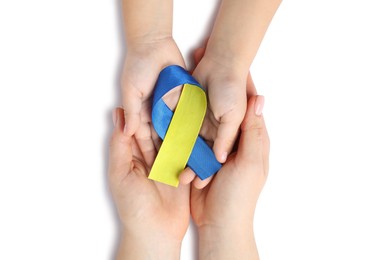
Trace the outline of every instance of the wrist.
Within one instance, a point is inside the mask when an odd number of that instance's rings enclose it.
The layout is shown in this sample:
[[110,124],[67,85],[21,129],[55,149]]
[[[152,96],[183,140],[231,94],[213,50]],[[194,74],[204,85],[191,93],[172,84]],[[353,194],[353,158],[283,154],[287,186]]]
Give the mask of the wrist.
[[117,256],[117,260],[128,259],[180,259],[181,240],[171,239],[167,237],[156,232],[152,234],[145,234],[141,233],[137,234],[126,231],[123,230]]
[[206,50],[205,54],[201,61],[203,63],[203,67],[208,69],[204,72],[209,72],[214,74],[216,72],[223,77],[230,80],[235,81],[239,81],[246,82],[247,77],[249,70],[249,66],[243,62],[233,55],[227,54],[222,54],[215,52]]
[[150,33],[152,34],[148,34],[138,37],[127,39],[126,44],[128,49],[141,50],[146,51],[150,50],[156,46],[162,45],[170,42],[174,42],[173,38],[171,33],[160,33],[156,34]]
[[252,60],[253,59],[248,58],[240,54],[241,50],[236,50],[228,44],[223,42],[220,43],[208,42],[205,53],[203,59],[206,59],[218,64],[218,65],[241,73],[247,76]]
[[206,226],[199,227],[199,259],[211,258],[214,259],[258,259],[258,255],[252,224],[236,225],[232,226]]
[[153,62],[152,66],[153,65],[162,66],[161,69],[169,65],[175,64],[180,65],[184,67],[184,61],[181,55],[173,38],[169,36],[164,37],[166,38],[156,38],[152,40],[148,40],[129,42],[127,44],[127,58],[132,61],[133,66],[135,63],[138,67],[144,61],[148,60]]
[[142,1],[142,0],[122,1],[122,7],[124,30],[127,43],[130,44],[133,42],[139,42],[143,43],[165,38],[172,35],[173,1],[159,0]]

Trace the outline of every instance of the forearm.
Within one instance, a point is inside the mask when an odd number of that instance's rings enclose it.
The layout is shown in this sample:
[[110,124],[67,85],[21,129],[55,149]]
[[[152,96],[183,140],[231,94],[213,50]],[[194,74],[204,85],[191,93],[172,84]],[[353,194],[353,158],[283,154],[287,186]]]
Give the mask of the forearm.
[[236,67],[246,74],[253,60],[269,25],[277,9],[282,0],[222,0],[222,1],[206,50],[205,57],[220,61],[221,63]]
[[172,36],[172,26],[173,4],[173,0],[122,0],[123,20],[126,39],[127,43],[130,44],[141,42],[142,43],[152,43]]
[[118,260],[125,260],[132,259],[130,260],[147,259],[173,259],[180,259],[181,241],[169,241],[163,237],[157,238],[159,237],[148,238],[144,237],[142,233],[138,236],[134,236],[127,234],[122,234],[122,235],[116,258]]
[[252,228],[237,227],[237,229],[226,227],[223,229],[217,228],[203,227],[199,229],[199,259],[245,259],[250,260],[255,259],[259,259],[259,257]]

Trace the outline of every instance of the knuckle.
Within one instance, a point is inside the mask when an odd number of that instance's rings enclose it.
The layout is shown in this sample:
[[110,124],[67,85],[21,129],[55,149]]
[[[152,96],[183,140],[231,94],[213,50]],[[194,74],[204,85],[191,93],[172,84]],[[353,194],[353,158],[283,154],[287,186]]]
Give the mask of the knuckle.
[[244,131],[259,131],[262,133],[266,133],[266,130],[265,125],[260,118],[246,117],[245,117],[241,125],[241,130]]
[[222,98],[218,97],[218,99],[214,100],[213,98],[210,102],[210,107],[216,119],[221,122],[234,122],[239,121],[240,123],[243,119],[245,115],[245,111],[246,111],[245,105],[242,105],[242,102],[238,99],[236,95],[231,95],[227,94]]
[[256,139],[257,140],[263,142],[264,140],[263,132],[262,129],[256,126],[253,126],[249,129],[248,130],[252,132]]
[[231,147],[235,142],[235,136],[231,136],[223,135],[225,136],[220,135],[222,136],[217,137],[214,143],[217,150],[218,149],[224,150],[226,146],[227,147]]
[[109,142],[109,146],[111,150],[116,148],[119,145],[130,145],[130,137],[129,137],[122,133],[116,132],[114,132],[111,137]]
[[242,125],[242,129],[241,130],[245,132],[245,131],[249,131],[253,132],[257,135],[262,135],[264,131],[264,129],[262,125],[254,120],[250,120],[246,119],[243,123]]
[[122,92],[126,95],[124,96],[130,98],[135,98],[142,99],[143,97],[144,96],[142,91],[133,85],[128,83],[121,84],[121,86]]

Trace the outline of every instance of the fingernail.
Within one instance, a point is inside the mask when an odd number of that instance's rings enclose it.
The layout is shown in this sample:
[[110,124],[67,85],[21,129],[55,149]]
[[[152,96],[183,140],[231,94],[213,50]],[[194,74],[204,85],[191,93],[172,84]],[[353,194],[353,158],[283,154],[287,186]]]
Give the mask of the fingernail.
[[223,152],[221,155],[221,161],[224,162],[227,160],[227,152]]
[[264,96],[260,96],[260,95],[256,97],[255,106],[255,113],[257,116],[261,116],[264,105]]
[[113,125],[116,126],[117,122],[117,109],[114,109],[112,112],[112,117]]

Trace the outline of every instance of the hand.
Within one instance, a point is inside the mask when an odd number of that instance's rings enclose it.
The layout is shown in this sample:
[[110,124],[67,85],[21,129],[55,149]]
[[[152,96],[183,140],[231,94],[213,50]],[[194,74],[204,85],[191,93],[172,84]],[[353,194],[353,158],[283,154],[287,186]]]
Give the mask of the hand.
[[235,142],[238,133],[239,127],[244,117],[247,103],[246,86],[248,71],[242,73],[236,70],[236,68],[230,64],[226,64],[222,63],[217,60],[204,56],[194,70],[193,75],[207,90],[211,112],[210,119],[215,122],[218,126],[214,142],[213,149],[217,159],[223,164],[226,160],[228,155],[231,151]]
[[[161,70],[167,66],[175,64],[184,67],[184,62],[181,54],[175,42],[171,37],[153,41],[132,43],[128,48],[122,75],[122,98],[126,122],[124,131],[126,135],[130,136],[134,135],[136,141],[147,166],[151,167],[156,156],[156,151],[155,146],[160,140],[155,132],[151,122],[151,109],[152,95],[156,81]],[[181,88],[177,87],[164,97],[165,103],[172,108],[175,106],[180,95]]]
[[188,227],[190,214],[189,205],[189,185],[176,188],[147,179],[150,169],[143,154],[134,137],[124,133],[124,113],[122,109],[116,109],[113,113],[113,120],[115,125],[110,146],[109,171],[109,185],[122,225],[122,239],[118,254],[118,259],[179,259],[181,242]]
[[269,139],[263,117],[260,115],[264,99],[260,96],[250,98],[244,121],[241,125],[241,134],[237,152],[230,155],[221,169],[208,186],[201,190],[191,187],[191,214],[199,232],[200,259],[205,256],[216,259],[254,259],[258,258],[253,232],[253,218],[258,197],[265,183],[268,172],[269,148]]
[[[209,101],[210,103],[201,129],[200,134],[210,146],[214,146],[214,151],[217,158],[220,162],[226,162],[225,154],[221,156],[222,152],[217,152],[221,150],[226,150],[226,153],[230,153],[237,136],[237,132],[244,116],[246,110],[247,98],[251,97],[256,95],[256,89],[253,83],[250,73],[247,72],[243,88],[239,80],[232,80],[231,83],[225,83],[208,84],[208,81],[201,80],[205,77],[212,80],[216,78],[223,82],[227,82],[231,79],[227,68],[214,63],[213,65],[203,65],[210,64],[207,58],[204,58],[205,48],[199,48],[194,51],[194,62],[197,66],[193,74],[200,82],[202,86],[207,87]],[[194,186],[199,189],[204,188],[212,180],[212,176],[202,181],[190,168],[186,168],[180,176],[180,182],[184,185],[193,181]],[[224,114],[219,117],[215,116],[222,113]],[[233,81],[238,81],[234,85]],[[215,110],[212,109],[214,104]],[[227,111],[226,113],[220,111]]]

